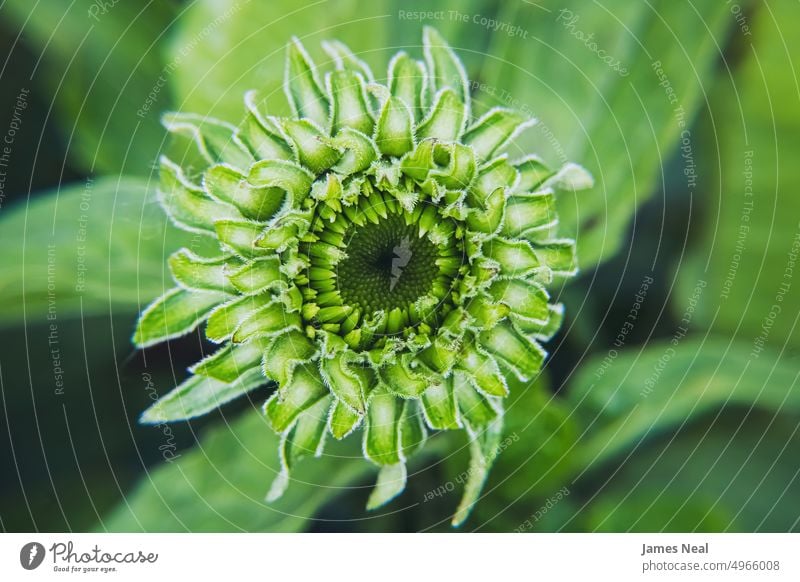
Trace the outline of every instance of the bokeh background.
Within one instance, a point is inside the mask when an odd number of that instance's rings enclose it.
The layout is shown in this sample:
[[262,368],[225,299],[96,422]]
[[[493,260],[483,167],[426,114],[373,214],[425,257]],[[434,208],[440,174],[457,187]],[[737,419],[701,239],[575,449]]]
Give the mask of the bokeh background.
[[540,379],[530,386],[514,386],[508,408],[506,445],[465,531],[793,531],[800,528],[800,358],[800,195],[800,3],[796,0],[593,0],[554,2],[543,0],[332,0],[60,1],[7,0],[0,4],[0,332],[0,529],[7,531],[448,531],[468,465],[465,437],[436,435],[410,468],[409,487],[399,498],[374,513],[363,508],[376,471],[360,458],[357,439],[329,447],[322,458],[303,462],[285,498],[269,506],[262,499],[278,468],[275,439],[258,412],[269,387],[198,421],[153,427],[137,425],[138,413],[178,383],[205,347],[197,334],[136,352],[129,341],[138,310],[170,286],[164,258],[189,240],[170,226],[154,202],[155,160],[168,143],[158,118],[163,111],[182,110],[239,120],[243,91],[257,88],[277,115],[286,112],[281,87],[286,42],[299,36],[320,64],[328,62],[318,43],[335,37],[349,44],[381,77],[391,55],[401,48],[419,57],[422,25],[437,26],[467,65],[477,110],[499,105],[521,108],[541,120],[515,147],[539,154],[555,166],[573,159],[593,172],[596,187],[559,199],[564,234],[578,239],[582,275],[557,292],[568,313]]

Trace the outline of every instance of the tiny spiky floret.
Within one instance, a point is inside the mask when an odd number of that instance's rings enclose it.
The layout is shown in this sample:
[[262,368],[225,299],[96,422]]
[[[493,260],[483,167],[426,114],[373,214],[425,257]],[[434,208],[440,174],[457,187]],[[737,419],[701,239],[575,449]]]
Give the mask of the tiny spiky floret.
[[407,459],[424,444],[428,432],[462,429],[469,435],[473,459],[463,499],[453,518],[462,523],[479,494],[500,439],[508,373],[528,382],[538,374],[546,355],[539,342],[550,338],[561,322],[562,306],[551,303],[545,286],[577,271],[573,242],[555,237],[554,189],[589,187],[592,177],[573,163],[553,172],[535,155],[511,162],[504,149],[517,134],[534,122],[513,110],[495,108],[474,120],[464,67],[435,30],[424,31],[424,63],[401,52],[390,61],[387,84],[376,83],[369,68],[339,42],[324,45],[336,67],[323,75],[297,40],[288,46],[285,91],[294,115],[285,119],[266,115],[252,91],[245,95],[246,120],[238,127],[213,119],[181,113],[164,116],[165,127],[192,140],[194,154],[178,163],[161,158],[160,201],[168,215],[181,228],[217,239],[219,252],[207,258],[183,248],[170,257],[169,264],[176,286],[143,311],[133,341],[142,348],[189,332],[205,321],[205,336],[222,347],[190,369],[193,375],[143,414],[143,422],[159,423],[196,417],[271,381],[277,387],[263,408],[270,426],[282,436],[279,454],[282,468],[267,497],[275,500],[288,485],[290,469],[304,456],[321,454],[326,433],[339,440],[360,428],[365,457],[382,468],[367,506],[376,508],[404,489]]

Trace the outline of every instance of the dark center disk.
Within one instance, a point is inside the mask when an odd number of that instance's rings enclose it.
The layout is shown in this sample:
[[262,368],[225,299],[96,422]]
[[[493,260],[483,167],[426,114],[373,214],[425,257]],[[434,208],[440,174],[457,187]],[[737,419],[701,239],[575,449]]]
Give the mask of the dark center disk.
[[337,265],[337,284],[344,303],[361,309],[363,314],[367,314],[382,310],[388,312],[395,308],[405,309],[430,290],[438,271],[435,261],[438,255],[436,246],[425,237],[420,237],[417,225],[406,225],[401,216],[391,215],[377,224],[369,223],[362,226],[353,226],[346,243],[348,256]]

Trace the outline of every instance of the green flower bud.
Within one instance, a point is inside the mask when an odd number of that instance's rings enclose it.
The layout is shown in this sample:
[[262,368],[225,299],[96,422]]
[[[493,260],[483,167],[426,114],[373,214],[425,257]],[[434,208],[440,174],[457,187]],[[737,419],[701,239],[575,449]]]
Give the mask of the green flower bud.
[[283,469],[266,497],[276,499],[289,484],[291,468],[304,457],[321,455],[327,433],[341,440],[360,428],[365,458],[382,468],[367,507],[375,508],[403,491],[407,460],[424,445],[428,431],[465,430],[471,442],[472,470],[453,524],[461,523],[478,497],[500,440],[508,373],[528,382],[539,373],[546,354],[539,343],[555,334],[564,310],[551,302],[545,287],[555,278],[575,275],[574,243],[552,237],[557,223],[553,190],[591,186],[591,177],[574,163],[554,172],[534,155],[512,162],[503,148],[533,121],[518,112],[497,108],[473,120],[464,66],[434,29],[424,31],[424,63],[401,53],[390,62],[387,87],[374,82],[369,68],[340,43],[325,44],[337,67],[323,74],[296,39],[289,45],[285,89],[294,117],[276,119],[262,110],[253,91],[245,94],[245,120],[239,127],[194,115],[165,115],[165,127],[194,141],[197,154],[185,168],[163,156],[159,194],[163,209],[179,227],[218,240],[219,255],[204,258],[182,248],[168,261],[176,287],[152,303],[140,316],[133,340],[141,348],[185,334],[206,321],[205,336],[221,348],[191,368],[192,376],[142,414],[142,422],[156,423],[194,418],[268,382],[277,386],[263,409],[270,426],[282,436],[279,454]]

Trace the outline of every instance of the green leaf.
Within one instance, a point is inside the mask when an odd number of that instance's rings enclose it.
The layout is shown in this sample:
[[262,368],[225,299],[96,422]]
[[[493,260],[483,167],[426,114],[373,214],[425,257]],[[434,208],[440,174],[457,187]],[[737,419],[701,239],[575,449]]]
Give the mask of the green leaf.
[[[587,506],[583,528],[592,531],[635,532],[797,532],[797,501],[800,491],[797,457],[792,454],[800,445],[796,416],[741,410],[705,419],[691,426],[648,441],[648,445],[618,467],[612,467],[613,475],[601,481],[602,489]],[[587,479],[580,485],[591,487],[592,483]],[[577,525],[573,520],[568,527]]]
[[[382,46],[381,35],[386,25],[375,16],[387,13],[384,2],[366,4],[352,0],[338,1],[335,12],[336,30],[330,30],[333,13],[323,5],[299,4],[292,0],[276,0],[271,3],[200,0],[188,9],[168,51],[169,57],[177,57],[188,45],[194,48],[181,58],[185,66],[176,71],[174,77],[176,94],[184,110],[213,114],[223,118],[236,119],[242,114],[241,97],[245,91],[256,88],[266,100],[266,108],[271,115],[287,115],[291,113],[283,89],[287,47],[293,34],[313,53],[320,56],[319,43],[332,38],[343,40],[357,53],[365,49]],[[328,122],[327,116],[322,120],[322,97],[304,72],[303,59],[293,50],[294,81],[291,93],[301,106],[305,105],[309,115],[324,125]],[[214,43],[197,43],[194,39],[213,22]],[[197,84],[197,71],[202,71],[204,82]],[[329,58],[317,58],[317,62],[327,62],[330,68]]]
[[183,245],[198,253],[206,253],[210,247],[207,242],[173,227],[158,205],[152,184],[132,178],[100,178],[41,194],[27,203],[4,209],[0,217],[0,230],[3,234],[4,250],[0,257],[0,325],[18,323],[24,316],[30,319],[52,313],[51,317],[76,317],[110,313],[138,313],[145,304],[174,286],[167,267],[167,257]]
[[[681,262],[677,312],[680,317],[699,284],[703,286],[694,316],[699,324],[711,326],[714,333],[736,335],[756,350],[762,345],[800,347],[800,328],[796,320],[800,307],[800,287],[798,261],[800,254],[800,198],[795,194],[800,183],[800,166],[795,162],[800,154],[798,139],[800,98],[792,75],[786,73],[800,61],[800,43],[795,35],[783,35],[781,23],[795,20],[798,14],[796,6],[783,2],[763,9],[754,22],[753,39],[740,37],[742,59],[731,76],[722,76],[709,96],[709,109],[700,122],[702,131],[696,163],[699,173],[701,211],[704,216],[688,258]],[[733,90],[738,98],[730,99]]]
[[361,458],[356,439],[328,444],[331,453],[293,468],[291,485],[280,499],[268,504],[264,499],[268,485],[281,470],[277,449],[279,440],[258,411],[251,410],[238,419],[213,428],[202,436],[195,450],[181,452],[174,461],[152,470],[111,514],[102,521],[99,529],[128,532],[173,532],[178,531],[211,532],[257,531],[272,532],[303,531],[322,507],[333,500],[342,489],[361,480],[374,471],[373,467]]
[[600,357],[586,362],[573,383],[573,389],[569,394],[577,414],[593,427],[590,438],[583,442],[577,467],[587,467],[599,465],[626,450],[639,448],[646,439],[674,426],[681,426],[702,415],[728,406],[755,407],[781,413],[800,413],[800,392],[797,388],[798,368],[780,352],[767,350],[754,359],[749,345],[729,340],[705,338],[701,339],[686,339],[676,345],[672,341],[653,343],[639,353],[622,353],[608,367]]
[[103,172],[111,174],[147,175],[165,133],[158,122],[159,113],[172,105],[171,82],[179,61],[169,63],[160,56],[159,42],[175,17],[176,6],[168,1],[142,4],[123,2],[111,3],[83,0],[67,3],[56,0],[45,0],[34,3],[23,0],[11,0],[2,4],[7,33],[13,39],[18,31],[37,59],[42,59],[33,76],[37,97],[42,104],[54,103],[55,120],[61,127],[65,143],[69,143],[69,155],[86,173]]

